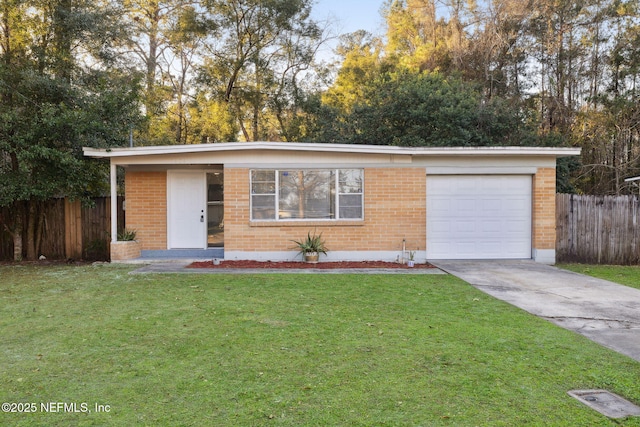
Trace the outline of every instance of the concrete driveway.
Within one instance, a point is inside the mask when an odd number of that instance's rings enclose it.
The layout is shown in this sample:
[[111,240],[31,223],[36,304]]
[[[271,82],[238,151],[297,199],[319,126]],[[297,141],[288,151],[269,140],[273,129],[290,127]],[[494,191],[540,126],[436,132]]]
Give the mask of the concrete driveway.
[[598,343],[640,361],[640,290],[530,261],[433,261],[432,264],[449,273],[460,278],[486,293],[554,323],[564,328],[577,332]]

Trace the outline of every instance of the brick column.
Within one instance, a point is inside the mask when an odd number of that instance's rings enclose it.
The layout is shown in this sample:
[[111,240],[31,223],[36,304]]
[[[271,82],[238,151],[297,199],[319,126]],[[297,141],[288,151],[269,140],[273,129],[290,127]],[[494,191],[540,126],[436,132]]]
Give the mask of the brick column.
[[532,234],[533,257],[535,261],[550,264],[555,264],[556,232],[555,193],[556,195],[556,172],[555,168],[539,168],[533,179],[533,195]]

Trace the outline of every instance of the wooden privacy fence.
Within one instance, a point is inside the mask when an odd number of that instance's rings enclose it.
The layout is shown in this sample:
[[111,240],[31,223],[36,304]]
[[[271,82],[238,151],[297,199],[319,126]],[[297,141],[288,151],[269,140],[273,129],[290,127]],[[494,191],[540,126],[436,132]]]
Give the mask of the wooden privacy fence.
[[638,264],[640,260],[640,201],[637,196],[591,196],[563,194],[558,194],[556,198],[557,236],[557,262],[576,262],[600,264]]
[[[92,198],[93,206],[89,207],[84,206],[78,201],[72,201],[60,198],[52,199],[44,203],[44,226],[40,250],[38,255],[42,254],[48,259],[70,259],[109,260],[110,224],[110,198],[106,197]],[[13,244],[12,237],[5,231],[0,229],[0,260],[13,260]],[[122,209],[122,197],[118,197],[118,224],[121,230],[124,226],[124,213]],[[23,238],[26,246],[26,229]]]

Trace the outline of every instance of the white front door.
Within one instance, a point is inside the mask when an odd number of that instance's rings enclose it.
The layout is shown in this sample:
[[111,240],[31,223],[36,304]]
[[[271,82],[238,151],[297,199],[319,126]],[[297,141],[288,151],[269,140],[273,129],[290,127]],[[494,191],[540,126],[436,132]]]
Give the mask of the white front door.
[[168,249],[203,249],[207,247],[206,206],[206,174],[201,171],[168,171],[168,207],[167,211],[168,237]]
[[527,175],[475,175],[441,176],[427,175],[427,259],[531,259],[532,209],[532,178]]

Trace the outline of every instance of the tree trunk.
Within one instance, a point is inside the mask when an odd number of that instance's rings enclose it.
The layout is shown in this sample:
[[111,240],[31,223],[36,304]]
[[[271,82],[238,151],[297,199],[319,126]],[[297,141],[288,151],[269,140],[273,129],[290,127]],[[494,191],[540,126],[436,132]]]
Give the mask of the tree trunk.
[[252,126],[252,141],[258,141],[262,138],[260,138],[259,125],[259,106],[256,102],[253,109]]
[[13,235],[14,252],[14,256],[13,259],[15,262],[19,262],[23,260],[22,253],[23,247],[22,230],[20,229],[16,229],[16,231]]
[[[3,57],[5,65],[9,66],[12,62],[12,44],[13,40],[12,27],[9,19],[11,6],[8,1],[2,1],[2,29],[3,33],[0,39],[2,42]],[[3,92],[3,97],[8,92]]]
[[24,208],[22,202],[16,202],[16,207],[14,215],[14,224],[13,228],[10,232],[13,238],[14,250],[14,255],[13,259],[15,262],[19,262],[23,260],[23,239],[22,237],[24,225],[23,222],[23,216]]
[[160,48],[159,34],[160,10],[156,3],[150,9],[145,12],[149,21],[149,26],[147,30],[148,42],[147,48],[145,78],[146,91],[144,101],[147,117],[153,117],[158,114],[158,104],[159,102],[156,90],[156,75],[158,56],[158,51]]
[[175,141],[177,145],[183,143],[183,131],[184,131],[183,127],[184,117],[183,110],[184,106],[181,98],[182,96],[180,93],[177,98],[177,122],[175,132]]
[[236,110],[237,118],[242,132],[246,142],[247,142],[251,141],[250,136],[247,129],[245,125],[240,106],[237,103],[235,106]]

